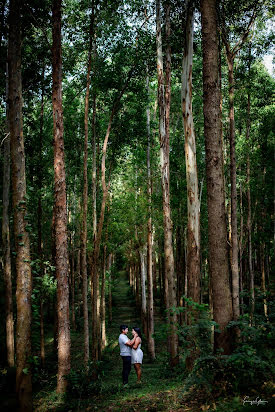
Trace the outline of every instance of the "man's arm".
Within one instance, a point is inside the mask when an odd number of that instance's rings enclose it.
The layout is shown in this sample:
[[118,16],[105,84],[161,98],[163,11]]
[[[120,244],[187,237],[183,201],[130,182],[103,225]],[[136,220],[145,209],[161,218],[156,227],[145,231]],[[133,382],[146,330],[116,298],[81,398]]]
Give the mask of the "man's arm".
[[125,341],[125,345],[130,346],[128,347],[132,347],[134,345],[135,341],[135,337],[131,340],[129,339],[126,343]]

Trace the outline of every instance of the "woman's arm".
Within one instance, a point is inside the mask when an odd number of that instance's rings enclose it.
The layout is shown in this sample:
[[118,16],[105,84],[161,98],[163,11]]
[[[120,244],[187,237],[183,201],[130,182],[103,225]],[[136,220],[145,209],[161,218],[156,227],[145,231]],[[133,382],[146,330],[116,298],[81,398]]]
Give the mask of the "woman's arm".
[[136,337],[133,338],[133,339],[126,342],[126,345],[132,347],[134,345]]
[[133,345],[133,349],[135,349],[136,350],[141,342],[141,338],[138,336],[137,336]]

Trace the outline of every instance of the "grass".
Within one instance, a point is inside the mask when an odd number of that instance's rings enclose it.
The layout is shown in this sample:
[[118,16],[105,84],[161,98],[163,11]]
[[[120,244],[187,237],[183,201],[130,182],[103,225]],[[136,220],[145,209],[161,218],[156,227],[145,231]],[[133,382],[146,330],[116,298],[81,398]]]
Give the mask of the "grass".
[[[119,355],[118,338],[120,324],[125,323],[129,325],[129,329],[134,326],[141,326],[140,317],[136,310],[134,299],[130,292],[130,288],[127,282],[125,273],[121,272],[118,276],[117,283],[113,295],[113,322],[106,327],[108,344],[103,353],[102,360],[98,366],[99,378],[95,383],[89,375],[85,377],[82,359],[83,359],[82,333],[78,331],[71,334],[71,363],[74,376],[74,382],[69,393],[65,396],[57,395],[55,391],[56,383],[56,357],[52,350],[52,343],[49,339],[47,346],[47,370],[39,374],[40,382],[36,385],[34,393],[34,410],[38,412],[53,411],[65,412],[76,411],[80,412],[89,411],[119,411],[123,412],[134,411],[189,411],[196,412],[205,410],[222,412],[252,412],[248,405],[243,405],[243,396],[221,399],[215,399],[198,392],[195,388],[187,394],[183,391],[185,375],[183,364],[172,374],[168,366],[166,344],[164,335],[158,334],[156,338],[156,359],[155,363],[149,363],[145,338],[141,344],[144,352],[144,362],[142,366],[142,383],[137,385],[134,367],[130,372],[128,388],[123,388],[121,380],[122,362]],[[164,323],[160,311],[156,308],[156,329],[160,330]],[[266,407],[260,405],[256,408],[257,412],[275,410],[274,405],[270,401]]]

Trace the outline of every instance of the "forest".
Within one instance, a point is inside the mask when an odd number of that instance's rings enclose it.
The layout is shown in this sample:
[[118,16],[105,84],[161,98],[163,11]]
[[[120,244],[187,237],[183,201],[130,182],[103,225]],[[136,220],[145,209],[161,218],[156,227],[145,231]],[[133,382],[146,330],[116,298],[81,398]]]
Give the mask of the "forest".
[[[0,5],[0,221],[1,225],[0,260],[0,310],[3,316],[0,326],[0,411],[36,411],[207,411],[275,411],[274,358],[275,337],[274,180],[274,92],[275,80],[270,63],[274,52],[274,4],[268,0],[1,0]],[[133,364],[127,381],[123,378],[125,357],[120,355],[119,335],[127,332],[130,341],[135,328],[140,328],[143,360]]]

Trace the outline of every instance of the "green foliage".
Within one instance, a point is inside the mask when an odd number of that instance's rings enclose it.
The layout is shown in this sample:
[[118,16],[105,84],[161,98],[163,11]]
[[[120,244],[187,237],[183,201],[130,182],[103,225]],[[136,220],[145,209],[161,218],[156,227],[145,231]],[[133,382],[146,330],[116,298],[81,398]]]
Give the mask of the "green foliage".
[[218,324],[212,320],[209,311],[209,306],[206,304],[200,304],[184,296],[183,298],[185,303],[185,307],[180,307],[174,308],[179,315],[181,313],[185,315],[188,322],[178,326],[178,330],[180,346],[185,359],[194,351],[200,354],[201,357],[209,355],[212,349],[211,344],[211,335],[214,331],[218,332]]
[[[68,390],[70,394],[74,397],[78,398],[79,397],[84,398],[106,393],[116,393],[118,390],[118,384],[106,384],[104,378],[104,372],[100,369],[102,369],[102,362],[90,362],[87,371],[84,369],[77,369],[79,370],[72,369],[67,376],[68,382]],[[94,377],[96,373],[97,377]]]
[[[269,319],[267,320],[263,315],[256,314],[253,325],[252,325],[248,314],[241,316],[238,321],[230,322],[228,328],[236,329],[240,331],[240,336],[231,355],[214,354],[205,352],[196,360],[192,371],[185,382],[185,391],[195,386],[196,390],[202,389],[205,393],[223,395],[243,393],[245,390],[259,389],[266,382],[272,381],[275,371],[275,365],[273,351],[275,339],[275,329],[274,324],[275,306],[272,301],[269,306]],[[257,300],[262,302],[262,295],[257,295]]]

